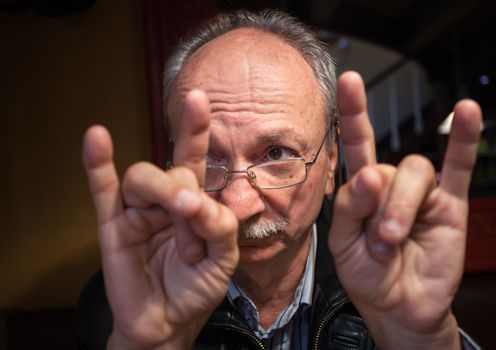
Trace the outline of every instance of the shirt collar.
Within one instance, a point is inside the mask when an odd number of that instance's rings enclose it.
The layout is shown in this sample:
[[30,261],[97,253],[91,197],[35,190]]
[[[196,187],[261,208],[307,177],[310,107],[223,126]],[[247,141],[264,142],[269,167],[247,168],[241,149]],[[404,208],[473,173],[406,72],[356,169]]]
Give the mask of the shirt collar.
[[[287,324],[298,310],[305,309],[311,305],[313,292],[315,269],[315,264],[317,245],[317,230],[315,222],[312,226],[312,234],[305,269],[302,277],[295,291],[292,302],[283,310],[274,323],[267,331],[268,334],[274,328],[280,328]],[[258,311],[255,305],[242,289],[234,282],[230,281],[227,294],[228,299],[235,309],[237,309],[251,328],[256,328],[259,322],[259,318]]]

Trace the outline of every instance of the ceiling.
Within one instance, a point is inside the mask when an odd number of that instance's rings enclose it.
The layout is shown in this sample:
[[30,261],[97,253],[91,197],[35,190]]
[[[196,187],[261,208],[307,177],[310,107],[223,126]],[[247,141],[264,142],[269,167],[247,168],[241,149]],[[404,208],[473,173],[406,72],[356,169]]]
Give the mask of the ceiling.
[[96,0],[0,0],[0,11],[22,11],[28,9],[32,9],[41,14],[49,16],[63,16],[85,11],[89,9],[94,4]]
[[[425,69],[431,81],[439,84],[447,93],[449,105],[461,97],[472,97],[480,102],[487,118],[496,119],[496,41],[492,33],[496,20],[496,1],[492,0],[305,0],[217,0],[218,8],[222,10],[230,10],[240,8],[255,10],[268,7],[279,8],[292,14],[314,27],[332,32],[335,36],[346,35],[362,39],[397,51],[407,59],[412,59],[420,63]],[[92,6],[96,0],[0,0],[0,10],[22,10],[30,7],[41,13],[53,16],[69,14],[86,10]]]
[[487,118],[496,118],[496,110],[493,96],[496,96],[496,41],[491,33],[496,22],[496,2],[491,0],[374,0],[293,0],[218,0],[220,10],[229,10],[241,7],[254,10],[266,7],[274,7],[287,11],[313,26],[331,31],[336,34],[354,36],[397,51],[409,59],[413,59],[420,63],[427,71],[430,79],[435,82],[443,82],[442,86],[450,88],[453,100],[465,97],[474,98],[482,104]]

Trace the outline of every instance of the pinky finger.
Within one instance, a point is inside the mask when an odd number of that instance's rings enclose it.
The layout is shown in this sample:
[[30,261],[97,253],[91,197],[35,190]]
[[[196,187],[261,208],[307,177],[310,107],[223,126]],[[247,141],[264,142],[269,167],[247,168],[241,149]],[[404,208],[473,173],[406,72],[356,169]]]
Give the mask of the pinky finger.
[[472,170],[475,164],[477,155],[477,148],[481,125],[481,111],[479,106],[475,101],[469,100],[464,100],[456,104],[452,128],[444,161],[440,185],[443,189],[461,199],[466,199],[468,195],[469,184]]

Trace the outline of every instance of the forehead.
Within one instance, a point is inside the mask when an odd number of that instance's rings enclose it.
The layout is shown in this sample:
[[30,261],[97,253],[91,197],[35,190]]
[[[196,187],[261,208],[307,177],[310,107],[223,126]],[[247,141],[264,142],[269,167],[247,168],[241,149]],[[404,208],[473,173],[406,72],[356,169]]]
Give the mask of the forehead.
[[227,113],[231,117],[243,115],[272,115],[276,113],[280,117],[285,114],[289,117],[299,118],[301,122],[308,126],[315,124],[322,125],[324,108],[322,95],[312,69],[300,52],[277,36],[256,29],[242,28],[227,33],[209,42],[196,51],[188,60],[179,74],[169,99],[168,112],[173,130],[182,110],[182,102],[186,93],[193,88],[203,89],[209,97],[213,114],[226,118]]

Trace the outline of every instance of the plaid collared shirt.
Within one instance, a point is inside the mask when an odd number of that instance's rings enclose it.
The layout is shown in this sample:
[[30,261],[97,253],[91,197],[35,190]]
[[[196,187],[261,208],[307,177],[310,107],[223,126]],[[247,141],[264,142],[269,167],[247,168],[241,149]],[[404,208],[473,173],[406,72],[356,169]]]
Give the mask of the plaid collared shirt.
[[259,314],[257,308],[247,295],[232,281],[229,286],[227,296],[229,300],[236,310],[241,314],[248,325],[260,339],[264,345],[266,349],[275,350],[295,350],[306,349],[308,345],[309,329],[309,310],[311,305],[314,280],[314,270],[316,253],[317,235],[315,223],[312,228],[312,239],[310,245],[304,273],[296,289],[292,303],[285,308],[270,327],[266,331],[259,323]]

